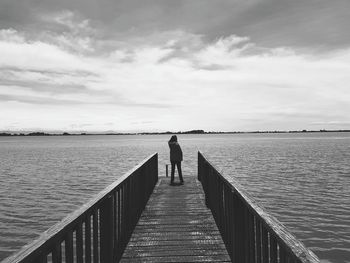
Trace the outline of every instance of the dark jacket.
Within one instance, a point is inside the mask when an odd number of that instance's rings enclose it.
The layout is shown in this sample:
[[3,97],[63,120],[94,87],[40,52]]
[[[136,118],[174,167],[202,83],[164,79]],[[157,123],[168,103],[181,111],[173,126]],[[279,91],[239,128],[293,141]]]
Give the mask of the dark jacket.
[[168,144],[169,144],[170,152],[170,161],[173,162],[178,162],[183,160],[183,156],[181,148],[178,142],[172,141],[174,142],[169,141]]

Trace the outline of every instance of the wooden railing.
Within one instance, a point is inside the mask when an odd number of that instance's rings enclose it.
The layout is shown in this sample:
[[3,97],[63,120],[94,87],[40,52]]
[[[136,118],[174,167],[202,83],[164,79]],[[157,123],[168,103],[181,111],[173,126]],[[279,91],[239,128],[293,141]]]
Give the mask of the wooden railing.
[[313,263],[319,262],[319,259],[289,232],[286,228],[257,204],[232,178],[219,173],[209,161],[198,151],[198,178],[201,182],[205,193],[205,199],[207,207],[211,209],[213,215],[229,254],[232,262],[247,263],[304,263],[308,262]]
[[119,261],[130,238],[136,224],[158,180],[158,154],[153,154],[129,172],[118,179],[101,192],[93,199],[71,214],[62,221],[47,231],[31,244],[25,247],[16,254],[4,260],[3,263],[44,263],[48,262],[59,263],[63,262],[110,263]]

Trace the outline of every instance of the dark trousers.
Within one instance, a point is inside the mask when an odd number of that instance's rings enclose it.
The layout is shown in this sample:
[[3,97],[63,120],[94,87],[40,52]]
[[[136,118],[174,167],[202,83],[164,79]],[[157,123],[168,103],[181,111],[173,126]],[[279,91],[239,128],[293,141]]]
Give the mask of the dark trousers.
[[172,161],[171,162],[171,182],[174,182],[175,166],[176,164],[179,176],[181,182],[183,182],[182,172],[181,165],[181,161],[176,162]]

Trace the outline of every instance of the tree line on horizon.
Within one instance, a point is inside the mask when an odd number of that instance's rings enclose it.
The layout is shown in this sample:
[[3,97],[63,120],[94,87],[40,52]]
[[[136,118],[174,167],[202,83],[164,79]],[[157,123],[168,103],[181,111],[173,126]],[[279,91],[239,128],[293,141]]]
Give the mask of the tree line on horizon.
[[350,130],[328,130],[324,129],[316,130],[307,130],[303,130],[281,131],[277,130],[271,131],[231,131],[227,132],[221,131],[209,131],[207,132],[203,130],[198,130],[180,131],[174,132],[170,131],[162,132],[148,132],[126,133],[116,133],[112,132],[104,133],[88,133],[84,132],[80,133],[70,133],[66,132],[60,133],[33,132],[26,133],[0,132],[0,136],[66,136],[89,135],[151,135],[174,134],[232,134],[255,133],[303,133],[310,132],[308,133],[319,132],[350,132]]

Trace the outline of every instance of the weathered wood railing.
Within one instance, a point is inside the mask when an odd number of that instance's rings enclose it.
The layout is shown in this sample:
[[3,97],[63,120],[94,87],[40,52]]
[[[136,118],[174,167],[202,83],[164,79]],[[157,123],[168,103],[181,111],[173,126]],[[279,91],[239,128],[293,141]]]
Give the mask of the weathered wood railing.
[[107,187],[94,198],[79,209],[71,214],[58,224],[51,228],[31,244],[25,247],[16,254],[4,260],[3,263],[44,263],[48,262],[59,263],[63,262],[70,263],[74,262],[99,263],[107,263],[118,262],[128,242],[136,224],[158,180],[158,154],[153,154],[132,170]]
[[198,178],[201,182],[205,193],[206,204],[211,210],[232,261],[232,262],[247,263],[304,263],[308,262],[313,263],[319,262],[318,258],[299,241],[292,235],[288,231],[284,226],[271,216],[259,206],[253,200],[232,178],[219,173],[209,161],[198,151]]

